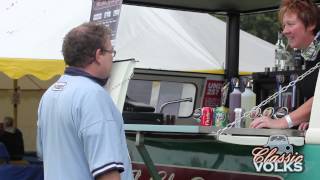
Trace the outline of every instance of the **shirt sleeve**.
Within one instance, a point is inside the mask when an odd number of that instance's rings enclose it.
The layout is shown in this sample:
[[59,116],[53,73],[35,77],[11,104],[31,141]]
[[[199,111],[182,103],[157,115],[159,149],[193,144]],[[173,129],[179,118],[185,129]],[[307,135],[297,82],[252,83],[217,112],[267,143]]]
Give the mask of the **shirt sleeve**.
[[[37,132],[36,141],[37,157],[40,159],[38,160],[43,160],[43,156],[42,143],[42,135],[40,125],[40,121],[38,118],[37,125]],[[40,117],[40,115],[41,101],[39,106],[38,113],[38,117]]]
[[120,173],[124,171],[124,159],[121,148],[121,121],[114,118],[111,106],[108,98],[106,92],[102,92],[98,93],[93,93],[87,97],[86,97],[84,102],[85,104],[81,111],[81,122],[85,124],[81,129],[80,133],[80,137],[83,143],[84,148],[84,152],[88,162],[90,170],[93,176],[94,177],[115,170],[119,171]]

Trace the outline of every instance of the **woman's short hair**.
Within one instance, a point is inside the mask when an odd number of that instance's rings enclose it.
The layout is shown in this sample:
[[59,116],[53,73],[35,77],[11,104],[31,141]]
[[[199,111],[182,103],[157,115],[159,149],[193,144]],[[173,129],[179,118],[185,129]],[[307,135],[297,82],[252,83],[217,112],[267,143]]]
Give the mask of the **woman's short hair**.
[[282,25],[283,23],[283,18],[284,14],[288,12],[297,14],[298,18],[304,23],[305,27],[309,27],[310,26],[315,25],[315,28],[313,32],[315,35],[320,29],[320,20],[319,15],[320,17],[320,12],[319,8],[315,3],[310,0],[282,0],[282,1],[279,12],[279,20]]

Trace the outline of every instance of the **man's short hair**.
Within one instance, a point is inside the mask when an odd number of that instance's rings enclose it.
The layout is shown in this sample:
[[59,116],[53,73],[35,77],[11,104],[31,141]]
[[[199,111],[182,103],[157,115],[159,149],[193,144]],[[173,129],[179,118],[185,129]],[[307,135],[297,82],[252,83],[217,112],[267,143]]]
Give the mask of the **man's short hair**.
[[106,49],[105,45],[107,40],[111,37],[111,30],[105,26],[101,25],[91,22],[85,23],[72,29],[70,32],[68,32],[64,39],[62,49],[63,54],[65,63],[70,66],[81,67],[85,67],[91,63],[95,60],[95,54],[97,49]]

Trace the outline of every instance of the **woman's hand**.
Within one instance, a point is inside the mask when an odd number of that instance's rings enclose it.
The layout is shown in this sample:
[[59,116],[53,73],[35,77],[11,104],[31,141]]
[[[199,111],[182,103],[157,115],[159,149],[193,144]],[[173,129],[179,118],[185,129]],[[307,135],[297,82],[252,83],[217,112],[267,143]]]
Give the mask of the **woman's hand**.
[[307,130],[309,126],[309,122],[303,122],[299,125],[298,130]]
[[277,119],[273,119],[267,116],[263,116],[258,118],[256,118],[252,123],[251,121],[250,127],[253,128],[276,128],[281,129],[288,128],[288,125],[285,119],[283,118]]

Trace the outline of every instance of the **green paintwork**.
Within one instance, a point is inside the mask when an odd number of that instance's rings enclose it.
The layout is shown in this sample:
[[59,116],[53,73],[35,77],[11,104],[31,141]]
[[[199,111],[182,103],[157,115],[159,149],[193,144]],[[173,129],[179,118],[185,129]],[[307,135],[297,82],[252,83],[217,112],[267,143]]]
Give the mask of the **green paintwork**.
[[[177,139],[152,137],[152,138],[145,137],[145,146],[155,164],[162,164],[177,165],[191,167],[196,167],[221,170],[256,173],[256,171],[252,163],[252,157],[251,152],[254,146],[246,146],[223,143],[215,140],[201,139]],[[287,180],[302,180],[300,179],[316,180],[320,179],[320,170],[318,170],[320,163],[320,158],[319,154],[320,150],[320,145],[305,145],[301,147],[294,147],[294,152],[299,152],[305,156],[304,167],[304,171],[301,173],[273,173],[271,174],[281,176]],[[128,146],[132,160],[133,161],[143,162],[134,144],[134,137],[130,136],[128,138]]]

